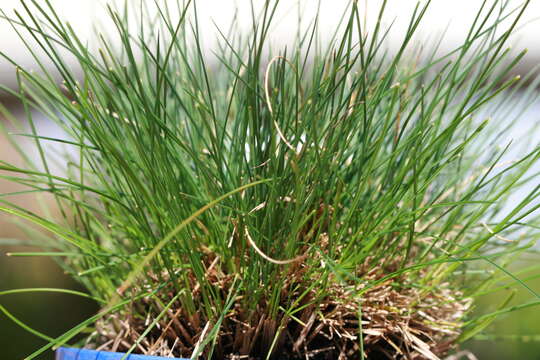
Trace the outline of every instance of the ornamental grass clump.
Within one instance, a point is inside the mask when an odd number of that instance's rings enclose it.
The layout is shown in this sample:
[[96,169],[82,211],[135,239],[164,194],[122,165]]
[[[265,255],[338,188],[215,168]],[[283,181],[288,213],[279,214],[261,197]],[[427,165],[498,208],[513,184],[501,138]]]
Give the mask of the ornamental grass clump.
[[[215,47],[206,48],[197,10],[203,2],[156,3],[155,13],[146,8],[147,2],[107,9],[114,29],[99,35],[95,50],[79,37],[48,2],[24,1],[25,14],[3,15],[20,34],[29,33],[38,46],[28,43],[31,54],[40,47],[60,75],[61,81],[46,70],[43,59],[35,55],[44,72],[34,72],[17,66],[18,91],[7,90],[19,98],[27,111],[31,130],[13,135],[29,137],[36,145],[40,162],[23,168],[1,162],[0,169],[12,180],[28,186],[29,190],[53,194],[60,215],[48,218],[16,207],[3,195],[1,211],[21,217],[48,232],[38,245],[84,286],[102,309],[94,316],[54,340],[24,324],[28,330],[50,343],[27,358],[68,343],[81,332],[88,335],[77,346],[154,355],[214,359],[441,359],[456,350],[458,344],[484,330],[497,316],[539,303],[539,295],[508,270],[509,262],[531,251],[538,234],[538,177],[529,170],[540,158],[540,147],[533,140],[520,157],[506,160],[512,146],[504,136],[535,98],[536,79],[530,75],[527,88],[509,74],[525,52],[515,55],[505,46],[529,2],[514,8],[506,1],[483,1],[462,45],[446,54],[436,46],[419,46],[415,34],[430,2],[418,4],[396,50],[386,47],[389,31],[381,20],[388,2],[383,1],[373,26],[368,28],[358,4],[352,1],[329,42],[321,41],[317,18],[295,36],[294,45],[281,49],[268,43],[279,1],[266,1],[259,12],[253,4],[252,28],[246,32],[234,26],[219,32]],[[57,139],[40,135],[33,124],[31,111],[39,111],[62,127],[67,135]],[[68,148],[63,172],[53,173],[46,143],[61,142]],[[475,301],[480,295],[502,293],[500,308],[473,313]],[[531,293],[532,301],[515,305],[503,290],[513,286],[525,287]],[[520,187],[528,190],[519,200],[507,201]],[[75,69],[67,63],[67,54],[78,63]],[[521,102],[516,101],[516,91],[524,91]]]

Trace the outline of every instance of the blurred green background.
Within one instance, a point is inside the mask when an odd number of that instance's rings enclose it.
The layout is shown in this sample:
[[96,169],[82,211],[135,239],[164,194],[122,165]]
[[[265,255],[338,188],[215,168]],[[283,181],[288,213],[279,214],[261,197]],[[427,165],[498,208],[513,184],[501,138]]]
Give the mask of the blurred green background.
[[[22,252],[36,250],[28,246],[15,245],[19,242],[33,238],[29,224],[15,223],[13,218],[0,213],[0,291],[11,289],[34,288],[61,288],[85,291],[79,285],[63,273],[62,269],[49,257],[15,257],[5,256],[10,252]],[[97,311],[97,306],[89,300],[65,294],[39,292],[41,293],[25,293],[0,296],[0,305],[26,324],[52,337],[60,335]],[[0,312],[0,359],[5,360],[21,359],[45,344],[47,342],[29,333],[8,319],[6,315]],[[38,198],[34,195],[19,195],[4,198],[32,211],[40,212],[44,206],[54,209],[49,198],[42,196]],[[5,137],[0,134],[0,159],[6,161],[11,161],[22,166],[22,161]],[[0,100],[16,117],[23,118],[20,105],[12,99],[5,98]],[[0,194],[25,190],[22,186],[0,179]],[[52,352],[49,352],[38,359],[54,359]],[[9,126],[8,122],[0,114],[0,125]],[[41,118],[40,124],[46,127],[48,123]],[[19,142],[23,147],[29,144],[24,142]]]
[[[467,349],[474,353],[478,359],[512,359],[533,360],[540,359],[540,306],[535,306],[506,314],[501,316],[488,326],[481,334],[461,346],[463,349]],[[478,314],[497,310],[498,306],[509,296],[511,291],[517,291],[511,304],[521,304],[531,301],[532,296],[530,292],[517,284],[508,289],[482,297],[476,306]],[[524,281],[533,291],[540,292],[540,278]],[[513,271],[539,263],[537,258],[522,262],[519,266],[512,269]],[[537,269],[534,273],[520,274],[518,278],[523,279],[538,273]]]
[[[0,304],[10,311],[17,318],[36,329],[52,337],[58,336],[67,330],[94,314],[97,310],[97,306],[88,300],[70,295],[50,293],[23,293],[3,296],[0,300]],[[0,262],[1,290],[35,287],[41,287],[64,288],[85,291],[64,274],[52,260],[45,258],[19,258],[3,256]],[[27,332],[11,321],[4,315],[0,315],[0,359],[21,359],[46,344],[46,342]],[[7,246],[2,249],[12,251],[27,251],[29,248],[11,247]],[[53,353],[49,351],[37,359],[53,359]]]

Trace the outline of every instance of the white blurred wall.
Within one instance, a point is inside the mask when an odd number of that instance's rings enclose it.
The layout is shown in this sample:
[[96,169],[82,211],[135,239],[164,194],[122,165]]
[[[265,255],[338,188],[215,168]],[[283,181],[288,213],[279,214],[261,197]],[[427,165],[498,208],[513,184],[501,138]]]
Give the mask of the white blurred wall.
[[[449,50],[459,45],[483,0],[433,0],[419,32],[421,37],[433,39],[448,27],[442,51]],[[250,0],[195,0],[198,7],[201,26],[210,38],[215,32],[213,22],[225,30],[237,9],[239,19],[247,27],[251,19],[250,10]],[[106,18],[103,6],[104,0],[50,0],[62,16],[72,24],[82,38],[88,39],[91,43],[95,36],[92,25]],[[517,43],[515,49],[529,48],[529,50],[519,70],[523,72],[540,62],[540,0],[532,0],[521,22],[522,26],[512,41]],[[319,0],[281,0],[280,12],[271,36],[274,41],[284,43],[293,36],[298,17],[298,8],[305,22],[310,20],[317,10]],[[14,31],[5,20],[0,20],[0,50],[25,67],[36,68],[31,56],[25,49]],[[403,34],[416,0],[389,0],[385,20],[386,25],[395,20],[394,34]],[[320,0],[321,29],[328,34],[335,28],[340,19],[348,0]],[[12,87],[16,86],[14,66],[2,58],[0,64],[0,83]],[[359,0],[363,7],[367,5],[366,17],[368,22],[376,20],[379,0]],[[19,0],[0,0],[0,9],[9,16],[13,15],[13,9],[23,10]],[[510,7],[516,7],[522,4],[522,0],[510,0]],[[33,46],[39,57],[43,55],[38,48]],[[397,43],[398,38],[394,37],[389,43]],[[260,6],[264,2],[261,0],[253,1]],[[146,0],[148,4],[153,4],[153,0]],[[174,4],[177,0],[169,0]]]

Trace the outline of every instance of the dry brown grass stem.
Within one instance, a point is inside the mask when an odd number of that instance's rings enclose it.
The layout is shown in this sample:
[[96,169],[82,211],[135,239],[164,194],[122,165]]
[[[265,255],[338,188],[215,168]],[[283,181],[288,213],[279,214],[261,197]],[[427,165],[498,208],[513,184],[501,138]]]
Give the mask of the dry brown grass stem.
[[[270,70],[273,63],[280,59],[284,61],[292,67],[297,74],[297,71],[294,65],[289,60],[282,56],[276,56],[271,59],[267,66],[265,71],[264,84],[265,97],[267,105],[269,111],[273,116],[273,108],[271,103],[269,87],[269,80]],[[284,142],[285,145],[297,155],[299,154],[296,150],[285,137],[276,120],[273,121],[273,122],[280,139]]]
[[292,259],[282,260],[280,260],[274,259],[267,255],[259,248],[251,237],[247,228],[246,226],[245,230],[245,234],[248,241],[250,245],[261,257],[270,262],[276,264],[281,265],[285,265],[301,261],[307,256],[305,255],[298,256]]

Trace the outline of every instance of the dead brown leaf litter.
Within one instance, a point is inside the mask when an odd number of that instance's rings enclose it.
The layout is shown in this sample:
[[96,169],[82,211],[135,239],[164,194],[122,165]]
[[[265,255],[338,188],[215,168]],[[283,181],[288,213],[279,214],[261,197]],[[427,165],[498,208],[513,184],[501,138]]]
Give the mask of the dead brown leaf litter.
[[[358,292],[358,286],[343,285],[334,280],[327,288],[324,298],[308,288],[311,283],[306,277],[307,269],[305,264],[291,264],[281,295],[281,309],[287,309],[302,293],[306,294],[297,306],[300,310],[293,314],[282,311],[271,319],[267,301],[261,300],[253,311],[247,312],[243,307],[246,294],[237,297],[220,325],[212,355],[206,345],[202,358],[259,360],[266,358],[266,354],[271,350],[273,359],[339,360],[360,359],[361,343],[368,359],[427,360],[441,359],[453,349],[461,327],[461,319],[470,306],[470,301],[461,299],[461,293],[447,283],[428,289],[416,286],[404,275],[384,281],[388,268],[375,268],[361,275],[365,289]],[[188,313],[176,300],[144,338],[140,336],[164,310],[164,305],[176,295],[171,285],[157,297],[148,297],[135,302],[121,312],[100,320],[90,343],[96,348],[113,351],[127,351],[133,344],[137,344],[134,353],[190,358],[196,349],[201,347],[216,323],[216,318],[209,318],[202,312]],[[214,257],[207,265],[207,276],[214,290],[226,298],[233,285],[233,276],[224,274],[219,268],[218,258]],[[193,275],[190,288],[194,305],[201,304],[204,296]]]

